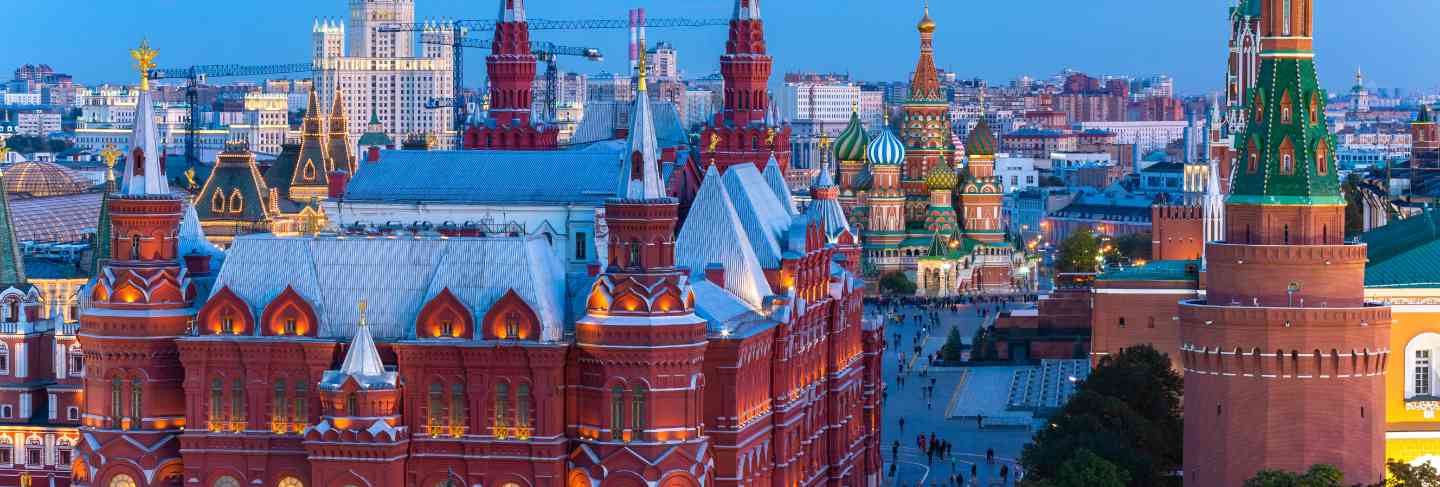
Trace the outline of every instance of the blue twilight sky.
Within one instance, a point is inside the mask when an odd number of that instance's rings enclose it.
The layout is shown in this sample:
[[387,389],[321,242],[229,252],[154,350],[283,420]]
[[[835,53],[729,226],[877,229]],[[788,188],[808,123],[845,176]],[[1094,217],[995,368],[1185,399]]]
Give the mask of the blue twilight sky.
[[[1194,94],[1217,90],[1223,76],[1227,0],[1014,0],[1010,1],[932,0],[932,14],[937,22],[937,65],[966,77],[982,77],[997,83],[1022,75],[1045,78],[1067,67],[1095,74],[1172,74],[1179,93]],[[145,35],[159,51],[162,68],[217,63],[285,63],[309,61],[311,21],[317,17],[345,17],[347,0],[0,0],[5,42],[0,43],[0,75],[23,63],[47,63],[85,83],[132,81],[127,51]],[[848,72],[864,80],[905,80],[915,62],[921,0],[767,0],[763,6],[771,52],[776,58],[776,74],[796,70]],[[1349,88],[1356,66],[1364,68],[1370,86],[1433,90],[1440,60],[1427,19],[1440,17],[1440,0],[1318,0],[1318,62],[1323,84],[1332,91]],[[734,0],[529,0],[529,16],[536,19],[623,18],[629,7],[645,7],[650,17],[728,18]],[[716,72],[725,37],[723,26],[683,30],[651,29],[649,41],[671,41],[680,51],[680,67],[692,78]],[[602,64],[563,59],[562,69],[588,72],[625,70],[628,34],[624,29],[582,32],[543,31],[531,38],[575,46],[600,48],[608,57]],[[417,17],[494,18],[498,0],[417,0]],[[467,87],[481,83],[483,55],[469,56]]]

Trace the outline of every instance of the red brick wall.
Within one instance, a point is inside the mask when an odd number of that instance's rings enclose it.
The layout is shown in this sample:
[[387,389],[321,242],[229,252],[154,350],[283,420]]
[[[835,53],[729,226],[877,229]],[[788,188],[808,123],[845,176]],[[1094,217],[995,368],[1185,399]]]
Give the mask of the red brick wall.
[[1180,359],[1180,335],[1178,318],[1178,302],[1182,299],[1193,299],[1197,292],[1194,281],[1098,281],[1096,285],[1092,329],[1091,362],[1096,365],[1104,355],[1117,353],[1122,349],[1134,346],[1148,344],[1169,355],[1176,370],[1183,370]]
[[1157,260],[1191,260],[1200,258],[1203,250],[1203,208],[1196,206],[1184,206],[1156,205],[1151,207],[1152,217],[1152,259]]

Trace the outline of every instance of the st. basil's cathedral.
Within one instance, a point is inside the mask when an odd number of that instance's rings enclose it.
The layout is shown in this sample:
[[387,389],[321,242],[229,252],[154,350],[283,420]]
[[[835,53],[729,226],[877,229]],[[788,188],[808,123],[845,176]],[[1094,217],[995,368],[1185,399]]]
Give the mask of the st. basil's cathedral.
[[1008,240],[1001,215],[1004,190],[1002,182],[995,174],[997,138],[983,117],[970,131],[962,149],[956,149],[950,126],[950,105],[942,90],[934,59],[934,36],[937,25],[927,7],[917,27],[920,38],[920,52],[899,125],[892,127],[887,117],[885,126],[872,137],[864,131],[857,109],[833,145],[833,157],[838,161],[840,200],[853,227],[859,229],[864,243],[864,273],[872,282],[885,274],[902,273],[913,277],[919,296],[943,297],[969,293],[1009,293],[1017,290],[1016,269],[1023,265],[1023,255]]

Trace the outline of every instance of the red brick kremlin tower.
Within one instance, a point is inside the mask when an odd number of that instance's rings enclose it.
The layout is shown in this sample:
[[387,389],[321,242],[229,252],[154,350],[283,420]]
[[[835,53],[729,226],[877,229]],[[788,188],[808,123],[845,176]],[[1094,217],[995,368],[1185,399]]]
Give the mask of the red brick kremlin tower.
[[532,51],[525,9],[525,0],[499,0],[499,12],[494,33],[492,52],[486,59],[490,93],[490,106],[487,118],[482,125],[467,128],[463,140],[463,147],[469,149],[548,150],[558,146],[558,127],[535,127],[532,118],[533,84],[536,76],[537,58]]
[[1362,298],[1367,246],[1343,243],[1345,201],[1340,192],[1334,159],[1335,141],[1324,118],[1325,94],[1317,84],[1312,49],[1314,0],[1263,0],[1260,79],[1247,100],[1248,128],[1237,137],[1236,173],[1226,205],[1226,238],[1207,245],[1206,299],[1181,302],[1181,352],[1185,371],[1185,484],[1197,486],[1239,485],[1263,468],[1302,472],[1315,464],[1332,464],[1344,472],[1346,483],[1372,483],[1383,476],[1384,408],[1383,376],[1389,359],[1390,308],[1366,304]]
[[184,204],[179,196],[171,194],[163,176],[148,80],[142,74],[152,68],[156,52],[143,45],[133,53],[142,76],[132,147],[121,192],[107,198],[112,227],[111,255],[103,263],[95,282],[86,289],[88,296],[79,339],[85,352],[84,407],[80,447],[74,473],[76,483],[111,486],[181,486],[182,477],[179,436],[184,428],[185,400],[182,384],[183,373],[174,339],[188,331],[196,290],[178,254],[178,236]]
[[904,115],[900,125],[901,138],[906,145],[904,169],[902,175],[902,187],[906,196],[905,219],[907,223],[924,222],[929,195],[925,180],[932,167],[948,163],[953,155],[948,103],[941,88],[934,60],[933,38],[936,24],[929,15],[927,4],[922,18],[917,26],[920,38],[920,55],[915,68],[909,95],[903,106]]
[[782,173],[787,175],[791,156],[790,142],[791,128],[779,126],[778,120],[766,120],[770,103],[767,88],[772,69],[772,58],[766,52],[763,21],[760,12],[760,0],[736,0],[736,5],[730,25],[725,54],[721,56],[721,73],[724,79],[724,106],[714,117],[712,124],[701,132],[701,172],[713,164],[722,172],[737,164],[752,163],[763,171],[772,153],[779,164]]
[[598,277],[589,294],[586,316],[576,321],[576,343],[568,369],[567,426],[577,446],[565,485],[575,487],[598,485],[630,486],[695,487],[713,484],[711,451],[703,419],[704,365],[707,342],[706,321],[695,314],[693,293],[687,276],[675,266],[675,235],[678,218],[678,201],[665,193],[657,159],[658,151],[647,88],[645,58],[642,50],[638,70],[639,76],[629,137],[628,176],[619,189],[620,196],[605,203],[609,233],[606,271]]

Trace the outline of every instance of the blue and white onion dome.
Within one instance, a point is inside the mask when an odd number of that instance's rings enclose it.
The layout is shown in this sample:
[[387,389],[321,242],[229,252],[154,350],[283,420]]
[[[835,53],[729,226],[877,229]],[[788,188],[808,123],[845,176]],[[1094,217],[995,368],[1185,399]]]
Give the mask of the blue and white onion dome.
[[903,165],[905,158],[905,146],[888,127],[880,130],[880,134],[869,143],[866,153],[869,162],[873,165],[885,165],[896,166]]

